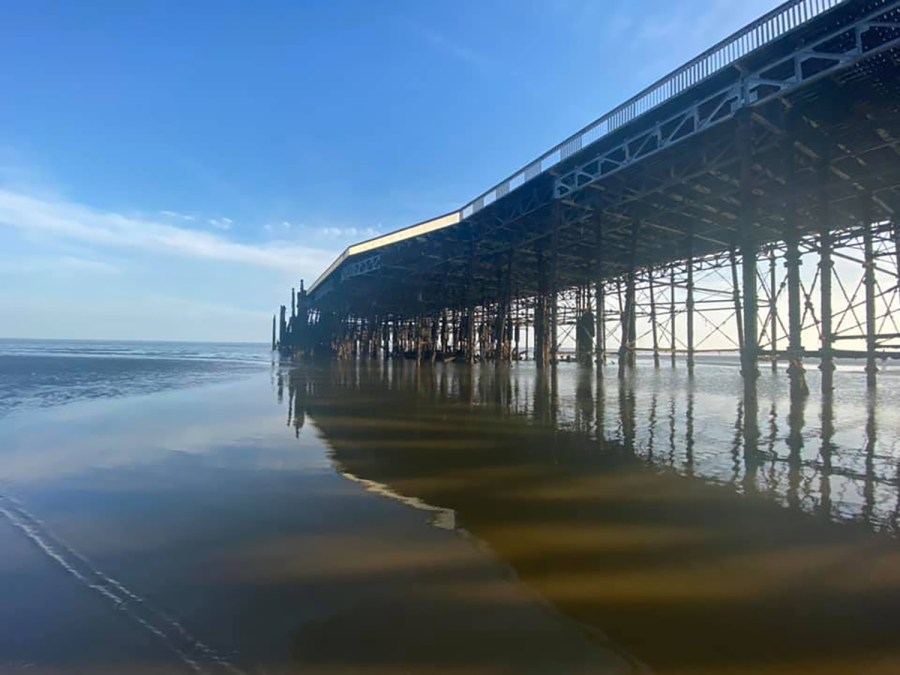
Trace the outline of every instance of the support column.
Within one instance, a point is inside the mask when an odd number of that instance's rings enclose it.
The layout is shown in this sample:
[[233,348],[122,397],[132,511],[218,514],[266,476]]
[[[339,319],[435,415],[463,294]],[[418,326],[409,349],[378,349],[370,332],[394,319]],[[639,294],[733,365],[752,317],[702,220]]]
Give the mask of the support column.
[[739,350],[743,364],[744,344],[744,335],[741,296],[741,287],[738,270],[737,255],[734,246],[732,246],[729,253],[732,282],[732,295],[737,333]]
[[827,180],[828,174],[827,163],[823,162],[819,169],[819,205],[821,210],[820,219],[819,250],[821,334],[821,358],[820,365],[822,394],[830,397],[833,389],[833,373],[835,368],[833,354],[833,321],[832,298],[833,265],[832,254],[833,246],[831,213],[829,207],[827,189]]
[[676,351],[677,347],[676,332],[676,317],[675,292],[676,288],[675,279],[675,268],[673,264],[670,268],[670,305],[669,309],[670,315],[670,353],[671,365],[674,369],[676,366]]
[[518,361],[520,357],[520,350],[521,314],[521,299],[517,290],[517,295],[515,303],[515,318],[513,326],[513,330],[514,352],[511,360],[515,360]]
[[750,110],[744,109],[738,115],[737,144],[740,161],[741,204],[739,223],[739,234],[741,241],[743,309],[742,372],[745,388],[745,401],[752,401],[754,410],[757,399],[758,355],[757,331],[758,325],[757,284],[757,264],[758,244],[755,231],[756,212],[753,191],[752,147]]
[[656,306],[654,280],[653,271],[651,267],[648,271],[650,302],[650,314],[654,368],[659,369],[660,365],[658,336]]
[[777,277],[775,259],[775,247],[773,244],[769,249],[770,292],[770,305],[769,318],[771,341],[771,368],[773,373],[777,372],[778,350],[777,299],[778,294],[776,290]]
[[542,242],[538,244],[539,247],[537,255],[538,279],[538,292],[535,298],[534,313],[534,357],[537,368],[543,368],[547,362],[545,359],[545,321],[544,310],[546,306],[546,280],[545,259]]
[[872,195],[867,193],[861,196],[862,201],[860,211],[863,230],[864,246],[864,277],[866,321],[866,363],[867,385],[870,389],[875,389],[877,377],[876,353],[877,343],[876,339],[875,274],[875,263],[872,226]]
[[475,358],[475,328],[474,285],[475,255],[476,251],[474,237],[474,233],[471,234],[473,238],[470,242],[467,288],[466,334],[466,359],[469,364],[474,364]]
[[694,310],[695,306],[694,295],[694,259],[693,255],[694,247],[693,225],[690,226],[688,245],[688,256],[686,264],[686,328],[687,350],[687,367],[690,374],[692,374],[695,365],[694,342]]
[[271,343],[271,348],[273,352],[276,348],[276,317],[277,316],[273,315],[272,320]]
[[595,248],[594,269],[596,304],[595,351],[595,357],[598,368],[605,364],[605,302],[602,263],[602,224],[598,221],[595,228]]
[[636,361],[635,357],[636,337],[636,303],[635,280],[636,244],[639,233],[639,221],[633,221],[632,228],[631,248],[629,266],[629,270],[626,277],[626,291],[623,316],[622,317],[622,336],[619,353],[619,374],[623,376],[625,368],[634,368]]
[[787,269],[788,289],[788,336],[789,340],[788,349],[789,358],[788,373],[790,381],[791,398],[804,397],[809,394],[803,363],[802,328],[802,308],[800,272],[801,260],[799,247],[800,239],[799,230],[796,222],[794,152],[793,142],[789,140],[785,142],[783,161],[785,178],[785,185],[787,189],[785,204],[786,247],[785,264]]
[[550,302],[552,303],[550,309],[550,362],[554,367],[558,362],[558,305],[559,301],[558,294],[559,289],[558,278],[558,240],[559,220],[561,216],[561,207],[557,207],[556,211],[557,217],[554,218],[552,240],[552,251],[550,281]]

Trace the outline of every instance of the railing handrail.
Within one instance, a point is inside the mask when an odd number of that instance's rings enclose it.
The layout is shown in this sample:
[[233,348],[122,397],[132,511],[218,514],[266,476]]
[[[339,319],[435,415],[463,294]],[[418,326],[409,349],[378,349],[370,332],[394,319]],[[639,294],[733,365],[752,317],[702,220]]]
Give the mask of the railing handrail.
[[546,171],[559,162],[583,147],[608,135],[617,129],[725,68],[751,52],[782,37],[791,31],[848,0],[788,0],[746,26],[712,46],[690,61],[656,81],[628,100],[589,124],[468,203],[460,211],[462,218],[466,218],[484,207]]

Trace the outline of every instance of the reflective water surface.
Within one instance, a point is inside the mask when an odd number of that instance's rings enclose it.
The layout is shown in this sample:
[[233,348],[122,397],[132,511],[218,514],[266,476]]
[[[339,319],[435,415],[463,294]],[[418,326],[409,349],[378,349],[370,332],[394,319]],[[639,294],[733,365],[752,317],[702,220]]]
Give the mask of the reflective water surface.
[[[529,364],[477,367],[360,361],[273,369],[206,386],[8,414],[0,430],[0,672],[597,673],[652,671],[664,673],[900,673],[896,620],[900,609],[900,545],[898,529],[898,394],[888,374],[870,396],[859,373],[837,372],[834,396],[790,403],[784,373],[762,373],[756,437],[747,438],[739,372],[729,364],[702,364],[691,379],[683,369],[641,367],[625,380],[564,364],[555,375],[536,372]],[[818,392],[817,373],[809,370],[810,388]]]

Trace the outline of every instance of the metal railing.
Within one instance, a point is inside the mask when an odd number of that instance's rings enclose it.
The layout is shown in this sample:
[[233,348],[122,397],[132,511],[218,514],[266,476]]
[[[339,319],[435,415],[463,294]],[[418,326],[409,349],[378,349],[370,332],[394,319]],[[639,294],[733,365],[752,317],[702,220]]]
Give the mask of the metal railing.
[[462,208],[461,217],[466,218],[548,170],[559,162],[677,95],[692,87],[753,51],[781,37],[816,17],[849,0],[789,0],[739,31],[710,48],[694,59],[648,87],[632,98],[570,137]]

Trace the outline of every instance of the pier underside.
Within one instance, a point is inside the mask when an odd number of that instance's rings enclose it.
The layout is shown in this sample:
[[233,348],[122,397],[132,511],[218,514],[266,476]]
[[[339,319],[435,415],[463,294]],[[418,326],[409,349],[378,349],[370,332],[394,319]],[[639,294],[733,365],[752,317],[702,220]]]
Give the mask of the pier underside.
[[[544,367],[564,358],[602,364],[613,354],[621,370],[631,365],[639,352],[652,353],[656,364],[683,356],[688,368],[702,351],[737,351],[748,386],[755,381],[759,358],[787,361],[796,394],[805,393],[804,358],[814,357],[830,373],[835,357],[863,357],[873,386],[879,358],[900,357],[900,328],[896,324],[900,250],[900,2],[852,0],[828,3],[805,0],[787,3],[580,133],[461,210],[449,225],[431,228],[426,224],[348,250],[281,319],[280,344],[288,353],[503,361],[529,358]],[[684,87],[685,77],[747,38],[758,45]],[[771,39],[782,14],[802,10],[811,14],[803,24]],[[645,105],[665,85],[673,93]]]

